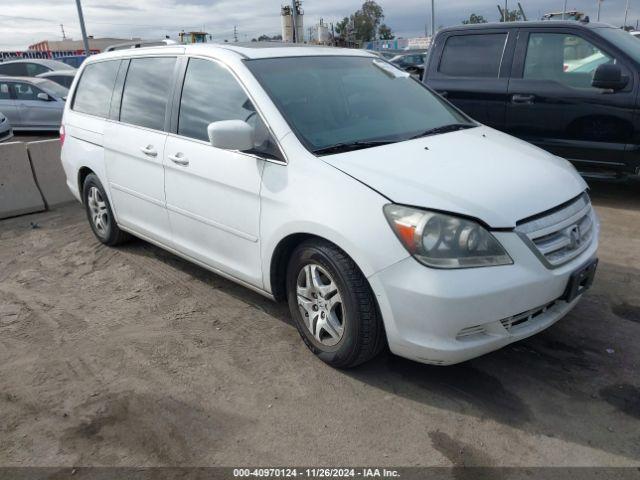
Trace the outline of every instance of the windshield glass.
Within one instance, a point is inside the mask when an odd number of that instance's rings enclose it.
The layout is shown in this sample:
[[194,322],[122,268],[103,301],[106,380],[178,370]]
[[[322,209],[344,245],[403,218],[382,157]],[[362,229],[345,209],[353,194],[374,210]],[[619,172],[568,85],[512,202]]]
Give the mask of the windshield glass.
[[640,63],[640,43],[637,38],[622,29],[612,28],[601,28],[597,30],[603,37],[611,42],[637,62]]
[[477,125],[418,82],[412,79],[405,72],[378,59],[363,57],[318,56],[314,57],[294,57],[248,60],[247,65],[270,96],[298,137],[310,151],[318,153],[333,146],[358,144],[365,148],[376,144],[403,141],[425,134],[444,133],[447,129],[431,132],[435,129],[455,125],[468,128]]
[[63,98],[67,97],[69,89],[50,80],[45,79],[41,79],[35,84],[42,89],[56,97]]

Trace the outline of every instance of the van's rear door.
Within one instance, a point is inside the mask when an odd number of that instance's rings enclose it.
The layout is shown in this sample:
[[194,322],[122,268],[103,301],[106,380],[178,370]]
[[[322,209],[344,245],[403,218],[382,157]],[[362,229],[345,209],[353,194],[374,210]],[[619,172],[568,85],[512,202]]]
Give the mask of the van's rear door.
[[504,128],[509,77],[515,43],[516,28],[491,28],[489,29],[471,29],[447,31],[438,35],[432,50],[425,78],[425,83],[441,94],[474,119],[489,126],[500,129]]

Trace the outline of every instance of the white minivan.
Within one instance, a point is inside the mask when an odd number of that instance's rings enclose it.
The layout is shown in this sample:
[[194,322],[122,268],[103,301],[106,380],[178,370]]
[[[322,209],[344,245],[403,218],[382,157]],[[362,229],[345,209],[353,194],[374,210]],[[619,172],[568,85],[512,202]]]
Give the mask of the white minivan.
[[113,246],[134,235],[276,300],[287,301],[302,339],[321,360],[341,369],[372,359],[386,344],[393,353],[425,363],[443,365],[465,361],[542,331],[567,314],[594,280],[599,225],[587,193],[587,185],[567,161],[473,121],[409,75],[366,51],[253,43],[157,47],[123,50],[92,56],[85,61],[72,86],[61,129],[62,159],[69,188],[85,207],[91,228],[101,242]]

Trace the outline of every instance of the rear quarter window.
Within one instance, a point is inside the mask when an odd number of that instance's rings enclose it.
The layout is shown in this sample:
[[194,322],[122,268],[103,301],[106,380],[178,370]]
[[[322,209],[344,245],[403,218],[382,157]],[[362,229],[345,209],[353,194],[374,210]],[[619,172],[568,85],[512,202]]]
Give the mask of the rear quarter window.
[[449,37],[446,41],[443,51],[438,71],[442,74],[454,77],[498,78],[503,54],[507,38],[507,33],[491,34],[456,35]]
[[21,63],[9,63],[7,64],[0,64],[0,75],[13,76],[27,76],[27,70],[25,64]]
[[120,63],[120,59],[102,62],[94,63],[86,66],[79,81],[73,101],[72,110],[104,118],[108,117],[110,106],[111,98]]

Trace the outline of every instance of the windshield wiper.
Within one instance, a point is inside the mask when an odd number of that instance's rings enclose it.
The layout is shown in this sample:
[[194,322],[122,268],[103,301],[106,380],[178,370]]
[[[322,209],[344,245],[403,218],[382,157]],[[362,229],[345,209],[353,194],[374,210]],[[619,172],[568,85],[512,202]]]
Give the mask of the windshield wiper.
[[417,135],[410,137],[409,140],[414,139],[420,138],[433,135],[445,133],[461,130],[473,128],[478,125],[475,124],[456,123],[458,124],[453,124],[445,125],[433,128],[425,131]]
[[358,141],[341,143],[313,150],[312,153],[320,155],[324,154],[337,153],[352,151],[390,144],[398,142],[396,140],[373,140],[369,141]]

